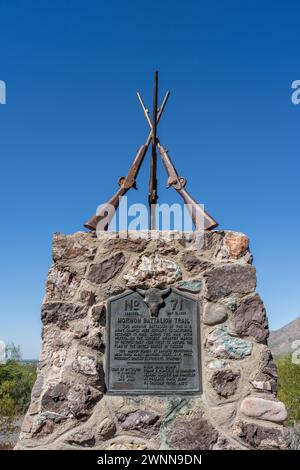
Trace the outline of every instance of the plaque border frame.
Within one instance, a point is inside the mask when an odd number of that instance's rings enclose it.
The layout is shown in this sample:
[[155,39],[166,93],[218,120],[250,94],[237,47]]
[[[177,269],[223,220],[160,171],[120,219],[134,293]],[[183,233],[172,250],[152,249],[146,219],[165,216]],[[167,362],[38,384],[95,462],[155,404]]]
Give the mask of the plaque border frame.
[[173,390],[175,389],[156,391],[158,390],[147,390],[143,389],[139,390],[109,390],[109,381],[110,373],[109,369],[110,357],[111,352],[110,347],[111,319],[111,303],[136,291],[133,289],[129,289],[122,293],[111,297],[106,302],[106,313],[105,350],[105,368],[104,366],[105,375],[106,395],[124,395],[128,396],[145,395],[145,396],[150,395],[164,396],[171,395],[185,395],[198,396],[203,393],[203,386],[201,362],[202,358],[201,328],[200,315],[200,306],[199,299],[192,294],[181,291],[175,287],[171,287],[171,290],[178,294],[196,302],[196,318],[197,336],[198,352],[198,359],[197,363],[199,380],[199,388],[196,390]]

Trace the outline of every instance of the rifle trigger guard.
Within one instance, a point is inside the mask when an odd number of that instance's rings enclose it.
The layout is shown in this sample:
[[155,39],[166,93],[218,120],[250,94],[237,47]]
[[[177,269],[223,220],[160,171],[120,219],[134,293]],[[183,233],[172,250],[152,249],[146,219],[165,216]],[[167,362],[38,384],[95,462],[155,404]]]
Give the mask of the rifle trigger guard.
[[133,188],[137,190],[136,181],[134,180],[132,180],[127,177],[122,176],[122,177],[119,178],[118,183],[120,187],[123,187],[127,189]]
[[187,183],[187,181],[185,177],[179,177],[179,180],[182,187],[185,187]]
[[167,185],[166,188],[168,188],[171,186],[172,186],[176,189],[184,188],[186,186],[187,182],[186,178],[182,177],[170,176],[167,181]]

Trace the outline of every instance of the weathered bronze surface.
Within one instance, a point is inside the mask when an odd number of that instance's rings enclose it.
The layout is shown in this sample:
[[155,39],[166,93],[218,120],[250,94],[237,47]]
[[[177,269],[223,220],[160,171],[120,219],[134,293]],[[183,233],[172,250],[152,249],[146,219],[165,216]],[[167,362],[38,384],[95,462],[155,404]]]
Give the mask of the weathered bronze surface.
[[162,289],[159,294],[159,289],[149,289],[141,292],[130,291],[110,299],[108,303],[107,351],[106,368],[106,383],[108,392],[126,394],[145,393],[143,394],[189,393],[201,391],[200,360],[200,337],[198,304],[195,299],[174,289]]

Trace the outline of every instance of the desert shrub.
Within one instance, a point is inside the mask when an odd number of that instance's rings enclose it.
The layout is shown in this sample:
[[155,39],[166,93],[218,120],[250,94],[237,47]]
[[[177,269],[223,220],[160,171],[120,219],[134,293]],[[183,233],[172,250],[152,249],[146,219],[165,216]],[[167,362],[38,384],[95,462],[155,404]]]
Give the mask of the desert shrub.
[[278,372],[278,396],[279,400],[283,401],[286,406],[288,413],[288,424],[292,425],[300,421],[300,364],[293,364],[292,361],[291,355],[287,355],[281,357],[277,359],[276,363]]
[[14,360],[10,360],[5,364],[0,364],[0,429],[3,431],[8,431],[14,420],[17,416],[23,414],[26,410],[30,402],[31,390],[36,378],[36,365],[21,363]]

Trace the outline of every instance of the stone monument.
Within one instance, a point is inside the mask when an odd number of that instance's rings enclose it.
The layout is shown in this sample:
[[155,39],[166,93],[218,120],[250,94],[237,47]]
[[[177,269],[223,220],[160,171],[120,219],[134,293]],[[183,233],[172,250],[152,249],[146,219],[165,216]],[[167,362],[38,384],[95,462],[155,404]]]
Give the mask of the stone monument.
[[[227,231],[211,231],[219,224],[185,191],[186,179],[179,176],[167,151],[158,140],[156,129],[170,92],[157,109],[157,72],[155,72],[153,118],[152,123],[140,94],[139,100],[150,129],[146,143],[140,147],[127,176],[119,179],[120,189],[85,225],[92,233],[80,232],[70,235],[55,234],[53,242],[53,264],[50,269],[42,309],[42,350],[36,382],[32,391],[31,403],[22,426],[18,449],[80,449],[84,447],[103,450],[124,449],[178,449],[191,450],[220,449],[288,449],[291,438],[289,430],[282,425],[288,415],[282,402],[276,400],[276,370],[267,342],[269,330],[265,309],[256,289],[256,272],[252,264],[248,238],[244,234]],[[106,232],[120,199],[131,188],[136,188],[135,179],[151,142],[152,144],[149,196],[150,218],[149,231]],[[168,176],[168,185],[174,188],[182,198],[196,228],[195,232],[156,231],[155,208],[157,197],[156,164],[157,147]]]
[[285,406],[276,399],[276,368],[267,344],[268,324],[265,309],[256,289],[256,272],[253,266],[247,237],[240,233],[225,231],[205,232],[201,249],[195,242],[195,232],[186,233],[184,239],[177,239],[167,232],[158,232],[155,240],[152,233],[134,232],[126,237],[105,232],[99,240],[94,233],[79,232],[68,236],[55,233],[53,243],[53,264],[50,269],[42,309],[42,349],[37,380],[32,392],[31,403],[22,426],[18,449],[142,449],[288,449],[290,444],[290,431],[281,424],[286,418]]

